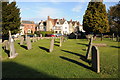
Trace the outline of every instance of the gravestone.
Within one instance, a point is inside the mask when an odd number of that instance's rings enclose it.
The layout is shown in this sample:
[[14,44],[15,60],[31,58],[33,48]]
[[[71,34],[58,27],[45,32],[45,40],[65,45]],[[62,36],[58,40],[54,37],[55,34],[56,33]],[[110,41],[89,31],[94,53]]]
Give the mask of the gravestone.
[[62,37],[60,37],[60,45],[59,45],[61,48],[62,44]]
[[25,38],[21,36],[20,39],[20,45],[23,45],[24,39]]
[[4,40],[4,43],[3,41],[2,45],[5,50],[9,50],[9,41],[8,40]]
[[30,37],[27,37],[27,43],[26,41],[27,45],[27,49],[30,50],[32,47]]
[[114,40],[114,36],[115,37],[113,32],[112,36],[112,40]]
[[54,38],[51,40],[49,52],[52,52],[54,47]]
[[33,35],[32,42],[35,42],[35,37]]
[[117,35],[116,40],[118,43],[120,39],[119,36],[119,35]]
[[92,45],[93,37],[91,37],[89,43],[86,55],[86,59],[90,59],[91,57],[91,51]]
[[9,59],[15,58],[18,54],[19,53],[16,53],[14,46],[14,41],[11,35],[11,32],[9,30],[9,39],[10,51],[10,55]]
[[92,68],[95,72],[99,73],[100,71],[100,60],[99,51],[97,47],[96,46],[92,46]]

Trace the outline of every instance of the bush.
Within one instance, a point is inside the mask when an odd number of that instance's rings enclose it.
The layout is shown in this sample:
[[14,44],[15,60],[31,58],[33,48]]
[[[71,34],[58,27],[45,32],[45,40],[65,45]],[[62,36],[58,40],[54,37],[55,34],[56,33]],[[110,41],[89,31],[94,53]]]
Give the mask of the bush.
[[44,37],[49,34],[53,34],[55,32],[49,31],[35,31],[35,34],[40,35],[41,33],[43,37]]

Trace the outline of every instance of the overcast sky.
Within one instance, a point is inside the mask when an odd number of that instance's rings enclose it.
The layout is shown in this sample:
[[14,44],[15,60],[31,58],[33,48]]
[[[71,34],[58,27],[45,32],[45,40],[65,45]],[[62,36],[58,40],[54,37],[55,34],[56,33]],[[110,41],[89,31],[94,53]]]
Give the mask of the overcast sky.
[[[17,5],[19,9],[20,7],[21,15],[22,20],[26,20],[35,21],[37,23],[42,20],[46,20],[48,15],[49,16],[52,18],[65,18],[67,20],[73,19],[74,20],[80,21],[81,25],[83,20],[83,16],[85,12],[85,11],[87,8],[88,2],[17,2]],[[108,10],[110,6],[112,6],[118,3],[119,2],[104,2],[104,3],[106,6],[106,10]]]

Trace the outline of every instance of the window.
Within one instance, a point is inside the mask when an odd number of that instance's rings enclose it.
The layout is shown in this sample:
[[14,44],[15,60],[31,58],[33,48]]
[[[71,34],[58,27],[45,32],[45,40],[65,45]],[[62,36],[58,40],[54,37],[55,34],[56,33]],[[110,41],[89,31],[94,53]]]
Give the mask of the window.
[[54,32],[57,33],[57,31]]
[[67,27],[64,28],[67,29]]
[[56,23],[59,24],[59,22]]
[[31,33],[31,30],[29,28],[27,32],[30,33]]

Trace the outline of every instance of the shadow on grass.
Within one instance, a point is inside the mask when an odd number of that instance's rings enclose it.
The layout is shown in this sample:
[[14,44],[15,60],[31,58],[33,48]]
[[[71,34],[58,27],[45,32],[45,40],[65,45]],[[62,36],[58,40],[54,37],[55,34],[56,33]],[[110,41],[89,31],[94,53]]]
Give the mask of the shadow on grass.
[[84,63],[81,63],[72,59],[70,59],[66,57],[60,56],[60,58],[61,58],[68,61],[76,64],[88,69],[92,70],[91,67],[88,66],[83,64]]
[[80,59],[88,63],[89,64],[91,64],[91,61],[86,59],[86,57],[80,54],[68,51],[64,50],[62,50],[62,51],[72,54],[79,56],[80,56]]
[[88,44],[80,43],[76,43],[78,44],[88,46]]
[[59,41],[55,41],[55,43],[61,43]]
[[115,48],[120,48],[120,46],[109,46]]
[[58,44],[54,44],[56,46],[60,46]]
[[21,47],[27,50],[27,46],[23,45],[20,45]]
[[48,52],[49,52],[49,49],[48,49],[44,47],[39,46],[39,48]]
[[2,47],[4,51],[7,55],[9,58],[10,56],[10,51],[5,49]]
[[12,78],[16,80],[17,80],[17,78],[21,80],[25,78],[25,80],[28,78],[31,80],[31,79],[34,80],[36,78],[40,79],[38,78],[42,79],[40,78],[58,78],[55,76],[49,75],[46,73],[39,71],[36,70],[26,66],[13,62],[2,62],[2,67],[3,65],[2,70],[2,78],[7,80],[7,78],[10,78],[12,80]]
[[65,50],[62,50],[62,51],[72,54],[85,58],[85,56],[80,54],[69,51]]

